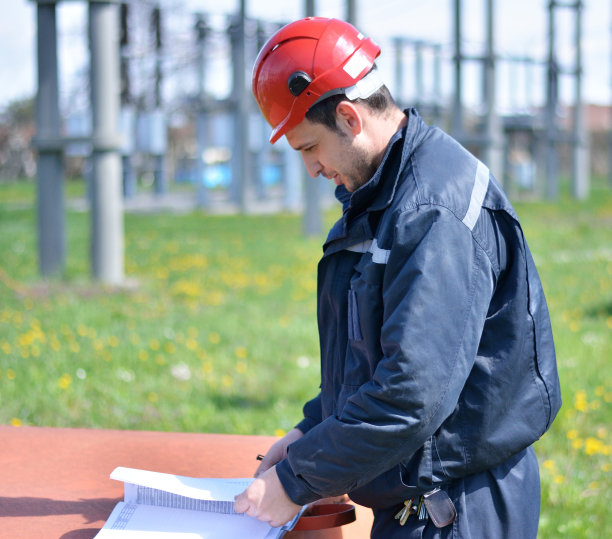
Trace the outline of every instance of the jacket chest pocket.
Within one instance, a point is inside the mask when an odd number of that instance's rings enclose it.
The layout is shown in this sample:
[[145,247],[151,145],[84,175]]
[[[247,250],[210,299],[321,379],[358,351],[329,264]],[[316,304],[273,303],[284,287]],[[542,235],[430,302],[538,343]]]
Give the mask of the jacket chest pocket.
[[344,384],[353,386],[361,384],[369,380],[378,362],[382,356],[380,337],[383,311],[382,294],[382,280],[384,272],[384,265],[373,263],[371,253],[365,253],[354,267],[354,273],[351,278],[347,294],[347,309],[348,345],[344,368]]

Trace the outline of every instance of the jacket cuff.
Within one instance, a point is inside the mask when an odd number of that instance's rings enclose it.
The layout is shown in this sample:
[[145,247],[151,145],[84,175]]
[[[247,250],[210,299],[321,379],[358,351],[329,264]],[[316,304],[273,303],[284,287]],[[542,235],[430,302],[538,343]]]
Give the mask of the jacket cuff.
[[314,427],[317,423],[316,421],[310,418],[304,418],[304,419],[300,421],[296,426],[295,424],[295,428],[299,429],[303,434],[305,434]]
[[293,503],[300,505],[305,505],[320,499],[320,496],[315,493],[310,489],[305,481],[295,475],[287,459],[285,459],[276,464],[276,471],[279,479],[286,493]]

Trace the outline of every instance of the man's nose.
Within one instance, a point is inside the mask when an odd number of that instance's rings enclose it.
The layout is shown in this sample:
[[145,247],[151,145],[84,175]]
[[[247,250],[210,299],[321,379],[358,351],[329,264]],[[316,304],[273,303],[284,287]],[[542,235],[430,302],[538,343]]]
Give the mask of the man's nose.
[[317,160],[313,158],[309,158],[308,156],[302,155],[303,160],[309,175],[314,178],[318,177],[322,172],[323,168],[321,164]]

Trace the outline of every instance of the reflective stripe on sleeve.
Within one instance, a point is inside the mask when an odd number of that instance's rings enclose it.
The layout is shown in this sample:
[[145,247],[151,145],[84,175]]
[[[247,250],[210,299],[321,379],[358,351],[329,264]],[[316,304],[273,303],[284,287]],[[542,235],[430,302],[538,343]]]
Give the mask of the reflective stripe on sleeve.
[[487,190],[489,181],[489,170],[482,162],[478,161],[477,169],[470,201],[469,207],[462,221],[471,231],[474,227],[478,219]]

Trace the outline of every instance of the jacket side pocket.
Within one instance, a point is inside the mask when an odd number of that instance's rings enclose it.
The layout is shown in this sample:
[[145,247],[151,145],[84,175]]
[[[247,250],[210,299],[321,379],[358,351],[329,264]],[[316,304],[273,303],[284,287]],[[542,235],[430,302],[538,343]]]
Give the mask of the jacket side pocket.
[[349,340],[360,341],[363,339],[360,326],[357,302],[355,291],[351,288],[348,292],[348,332]]

